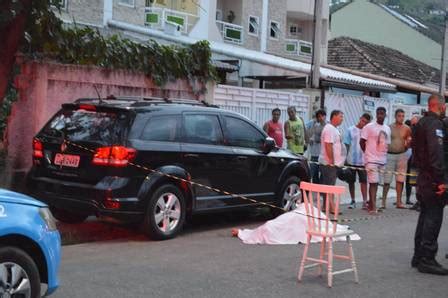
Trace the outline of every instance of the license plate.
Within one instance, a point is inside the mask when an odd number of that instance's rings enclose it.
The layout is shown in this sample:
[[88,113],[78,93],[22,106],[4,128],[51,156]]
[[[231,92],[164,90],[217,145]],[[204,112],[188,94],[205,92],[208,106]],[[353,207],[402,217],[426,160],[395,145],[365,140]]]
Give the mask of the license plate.
[[70,167],[77,168],[79,165],[80,157],[76,155],[63,154],[57,153],[55,157],[54,164],[56,165]]

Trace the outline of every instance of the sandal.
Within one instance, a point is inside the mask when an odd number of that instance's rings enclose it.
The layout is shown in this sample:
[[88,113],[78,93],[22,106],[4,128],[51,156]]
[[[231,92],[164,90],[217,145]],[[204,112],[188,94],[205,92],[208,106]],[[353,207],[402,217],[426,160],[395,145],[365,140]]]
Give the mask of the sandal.
[[396,208],[399,209],[408,209],[406,206],[402,205],[396,205]]

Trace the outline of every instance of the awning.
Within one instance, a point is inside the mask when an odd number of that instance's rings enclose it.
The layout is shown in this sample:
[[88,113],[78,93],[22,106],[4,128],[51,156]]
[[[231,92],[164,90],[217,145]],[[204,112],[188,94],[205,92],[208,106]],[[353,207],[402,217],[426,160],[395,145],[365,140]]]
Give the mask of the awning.
[[222,70],[226,72],[232,72],[237,71],[239,70],[239,66],[228,63],[218,60],[212,60],[212,65],[219,70]]

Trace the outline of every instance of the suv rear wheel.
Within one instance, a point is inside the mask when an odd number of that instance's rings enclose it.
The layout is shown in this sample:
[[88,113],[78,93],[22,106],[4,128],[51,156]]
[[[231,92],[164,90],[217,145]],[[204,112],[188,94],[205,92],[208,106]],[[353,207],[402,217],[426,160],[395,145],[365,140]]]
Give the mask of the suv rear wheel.
[[84,222],[88,215],[72,213],[63,209],[52,206],[50,206],[50,210],[55,218],[60,221],[66,223],[72,224]]
[[174,238],[182,229],[185,221],[186,213],[186,207],[184,195],[182,193],[174,184],[165,184],[157,189],[149,200],[143,225],[144,232],[152,239],[157,240],[164,240]]
[[302,194],[299,186],[300,180],[297,176],[291,176],[285,181],[281,189],[280,196],[281,196],[279,204],[281,208],[287,211],[294,210],[297,206],[297,204],[302,202]]
[[39,272],[35,263],[27,253],[20,249],[15,247],[2,247],[0,250],[0,297],[41,297],[40,293],[41,289]]

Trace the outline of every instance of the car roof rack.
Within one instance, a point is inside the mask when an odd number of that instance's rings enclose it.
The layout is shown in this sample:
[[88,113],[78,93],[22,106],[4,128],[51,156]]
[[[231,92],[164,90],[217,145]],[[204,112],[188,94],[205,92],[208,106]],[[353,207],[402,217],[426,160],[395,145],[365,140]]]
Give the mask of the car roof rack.
[[86,103],[94,101],[98,101],[99,104],[103,104],[132,103],[133,105],[140,106],[146,103],[153,104],[181,104],[198,105],[202,105],[208,107],[219,108],[219,106],[215,105],[209,103],[204,100],[182,99],[177,98],[173,99],[166,97],[151,97],[129,96],[119,96],[117,97],[113,95],[109,95],[100,101],[96,98],[82,98],[78,99],[73,103],[77,104]]

